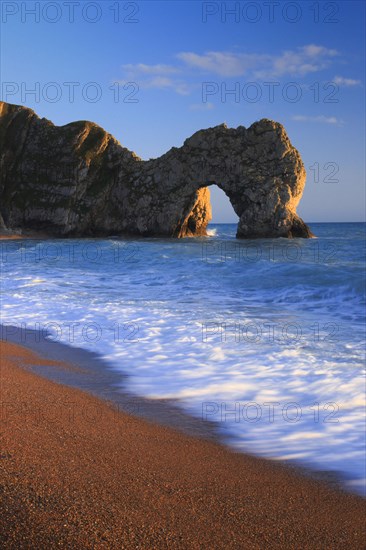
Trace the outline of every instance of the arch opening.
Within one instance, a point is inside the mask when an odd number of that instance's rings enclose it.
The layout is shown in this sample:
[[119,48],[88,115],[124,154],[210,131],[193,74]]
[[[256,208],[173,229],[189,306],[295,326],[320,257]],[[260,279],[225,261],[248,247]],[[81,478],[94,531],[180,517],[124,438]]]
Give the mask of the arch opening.
[[211,209],[212,213],[212,218],[208,225],[217,224],[235,224],[237,225],[239,221],[239,217],[236,213],[227,194],[216,184],[211,184],[209,188],[210,192]]
[[173,236],[184,237],[208,236],[208,230],[218,224],[233,224],[238,227],[239,221],[239,216],[236,212],[231,199],[222,188],[214,181],[208,181],[203,185],[193,186],[194,191],[189,193],[185,198],[183,205],[182,214],[175,228]]

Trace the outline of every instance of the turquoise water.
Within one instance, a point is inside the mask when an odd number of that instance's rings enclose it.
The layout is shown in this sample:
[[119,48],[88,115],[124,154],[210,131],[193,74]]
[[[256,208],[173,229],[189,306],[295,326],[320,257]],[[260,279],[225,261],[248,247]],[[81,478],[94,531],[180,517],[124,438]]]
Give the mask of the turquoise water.
[[364,491],[365,477],[364,436],[365,236],[365,224],[310,224],[317,239],[237,241],[235,237],[236,225],[210,225],[210,237],[193,239],[102,239],[2,242],[2,266],[3,284],[2,323],[41,330],[41,336],[99,352],[118,371],[128,374],[127,384],[132,391],[151,398],[172,398],[191,414],[215,421],[231,446],[263,456],[295,461],[313,468],[331,470],[343,475],[348,487],[359,492]]

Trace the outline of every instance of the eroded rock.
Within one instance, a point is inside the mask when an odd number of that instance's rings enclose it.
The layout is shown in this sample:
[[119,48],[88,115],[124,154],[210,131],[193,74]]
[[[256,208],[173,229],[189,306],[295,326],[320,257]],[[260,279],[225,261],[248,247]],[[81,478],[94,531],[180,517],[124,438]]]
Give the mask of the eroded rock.
[[101,236],[121,234],[176,237],[205,235],[207,225],[212,217],[208,186],[215,183],[226,193],[239,219],[237,238],[267,237],[310,237],[312,233],[296,213],[296,208],[304,189],[306,173],[298,151],[292,146],[282,125],[266,119],[257,122],[247,129],[241,126],[234,130],[222,125],[197,132],[185,141],[182,147],[172,149],[157,159],[144,161],[120,144],[116,139],[94,123],[81,121],[58,127],[45,119],[40,119],[31,109],[0,102],[0,148],[1,153],[0,212],[7,228],[20,227],[25,230],[37,230],[60,236]]

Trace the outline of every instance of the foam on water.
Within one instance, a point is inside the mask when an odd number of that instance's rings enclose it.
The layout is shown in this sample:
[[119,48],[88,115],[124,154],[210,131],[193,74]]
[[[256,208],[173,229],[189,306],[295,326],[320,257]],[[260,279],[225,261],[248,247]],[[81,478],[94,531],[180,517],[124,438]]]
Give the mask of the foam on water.
[[264,456],[298,461],[311,467],[341,472],[352,490],[364,491],[365,465],[363,344],[365,323],[364,252],[364,224],[313,224],[311,229],[319,238],[315,240],[284,240],[235,241],[235,225],[220,225],[212,228],[210,238],[175,240],[146,239],[138,240],[91,240],[15,241],[2,243],[3,302],[2,324],[26,324],[28,328],[40,328],[52,338],[101,353],[116,370],[129,374],[127,383],[132,391],[151,398],[174,398],[190,413],[216,422],[232,446]]

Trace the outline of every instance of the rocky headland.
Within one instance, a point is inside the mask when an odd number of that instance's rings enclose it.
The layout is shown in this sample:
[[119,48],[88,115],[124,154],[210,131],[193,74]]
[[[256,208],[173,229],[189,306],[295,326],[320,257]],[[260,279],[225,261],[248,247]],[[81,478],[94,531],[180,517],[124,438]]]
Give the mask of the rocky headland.
[[282,125],[265,118],[248,127],[228,128],[225,124],[199,131],[187,139],[180,148],[174,147],[159,158],[145,161],[123,146],[110,134],[93,122],[81,121],[58,127],[45,118],[40,118],[29,108],[0,102],[0,231],[38,231],[51,236],[95,236],[122,235],[180,237],[206,235],[206,228],[211,218],[209,185],[216,184],[226,193],[239,219],[237,238],[286,237],[312,237],[311,231],[295,211],[304,190],[306,174],[299,152],[293,147]]

